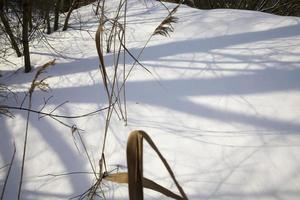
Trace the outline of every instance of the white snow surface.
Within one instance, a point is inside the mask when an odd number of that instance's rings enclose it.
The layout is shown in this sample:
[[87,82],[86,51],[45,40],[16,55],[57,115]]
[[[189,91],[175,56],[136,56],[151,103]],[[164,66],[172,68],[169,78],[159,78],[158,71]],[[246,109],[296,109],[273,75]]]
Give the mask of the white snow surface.
[[[128,121],[127,126],[114,115],[109,129],[105,154],[109,171],[126,171],[126,144],[129,133],[139,128],[149,134],[169,163],[189,199],[244,200],[297,200],[300,194],[300,17],[285,17],[251,11],[233,10],[199,10],[181,6],[175,16],[179,18],[177,23],[173,24],[175,31],[168,37],[154,36],[140,58],[140,62],[153,73],[150,74],[141,67],[136,66],[131,74],[126,86]],[[33,109],[40,110],[44,104],[44,99],[51,97],[43,111],[49,112],[63,102],[68,101],[53,112],[61,115],[79,115],[107,106],[107,102],[98,66],[98,59],[94,41],[94,36],[98,22],[91,5],[80,8],[72,14],[71,27],[67,32],[56,32],[46,37],[56,52],[37,41],[31,48],[34,71],[28,74],[23,73],[23,69],[16,71],[22,65],[22,60],[13,56],[8,58],[17,64],[17,67],[0,64],[2,76],[0,82],[9,86],[19,97],[2,103],[19,106],[39,66],[55,57],[56,63],[43,74],[51,88],[49,92],[35,91],[33,95]],[[91,186],[94,180],[93,174],[75,172],[93,172],[77,135],[71,133],[70,129],[50,118],[44,117],[39,119],[38,115],[32,113],[30,117],[28,142],[21,199],[68,199],[84,192]],[[13,151],[13,142],[16,146],[16,155],[5,191],[4,199],[16,199],[19,180],[27,112],[23,111],[13,111],[14,118],[0,117],[0,187],[2,191],[8,167]],[[158,2],[147,0],[146,4],[136,0],[130,0],[128,7],[128,21],[126,37],[128,48],[134,55],[138,55],[147,40],[156,27],[168,13]],[[74,124],[85,131],[81,134],[88,151],[97,170],[102,146],[106,112],[96,115],[78,119],[62,119],[65,123]],[[176,188],[160,160],[149,146],[145,144],[144,161],[144,176],[149,178],[176,192]],[[128,199],[127,185],[121,185],[105,182],[104,192],[107,199]],[[145,189],[145,199],[169,199],[161,194]],[[113,55],[107,52],[105,59],[109,73],[113,71],[112,65]],[[114,1],[110,1],[107,11],[113,15],[116,6]],[[128,57],[125,62],[129,69],[133,60]],[[64,173],[75,173],[63,176],[50,176]],[[170,8],[174,8],[175,4],[166,4]]]

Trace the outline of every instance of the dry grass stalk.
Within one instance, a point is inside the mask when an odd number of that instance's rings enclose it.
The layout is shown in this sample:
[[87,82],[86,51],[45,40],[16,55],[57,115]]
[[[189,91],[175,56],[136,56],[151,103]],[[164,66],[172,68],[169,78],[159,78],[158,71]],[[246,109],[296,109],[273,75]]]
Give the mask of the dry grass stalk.
[[[102,76],[102,80],[107,94],[108,102],[109,107],[108,108],[105,127],[104,140],[102,151],[104,151],[107,132],[110,121],[113,112],[114,110],[118,116],[118,111],[116,110],[115,105],[119,105],[119,111],[122,115],[122,119],[126,120],[127,117],[123,115],[120,99],[121,99],[117,89],[118,87],[118,68],[121,51],[122,49],[121,42],[119,42],[119,46],[116,51],[116,43],[119,41],[116,41],[116,36],[120,31],[124,36],[124,30],[118,21],[120,18],[120,14],[122,9],[124,5],[127,5],[127,0],[120,0],[119,5],[117,9],[117,13],[114,19],[110,20],[104,15],[105,1],[102,1],[100,22],[97,30],[95,38],[96,46],[100,63],[99,68]],[[105,22],[112,22],[112,26],[110,34],[110,42],[113,42],[114,46],[113,55],[114,53],[114,73],[112,79],[108,77],[105,64],[103,52],[103,36],[105,28],[104,29]],[[106,45],[111,46],[111,43]],[[122,38],[123,41],[123,35]]]
[[[110,20],[106,17],[104,13],[105,5],[105,1],[102,2],[101,11],[100,21],[95,37],[96,46],[100,63],[99,68],[102,76],[102,80],[107,94],[108,102],[107,116],[106,117],[104,135],[102,147],[101,158],[99,162],[99,175],[96,179],[96,181],[90,189],[83,195],[88,197],[88,199],[92,199],[99,194],[96,193],[98,189],[102,190],[101,185],[102,179],[107,170],[106,165],[104,152],[106,143],[106,139],[111,117],[114,111],[118,114],[117,109],[116,111],[115,105],[119,105],[120,113],[122,114],[122,118],[124,119],[121,106],[119,94],[117,94],[115,90],[118,85],[117,82],[118,82],[117,78],[118,68],[121,50],[121,44],[116,52],[116,39],[115,35],[119,32],[120,24],[118,21],[120,19],[119,15],[124,4],[128,0],[120,0],[119,5],[117,9],[117,14],[114,19]],[[113,27],[111,29],[109,42],[113,42],[114,46],[113,50],[114,58],[114,73],[112,79],[108,77],[104,60],[103,49],[104,44],[103,43],[103,37],[105,29],[104,25],[107,22],[112,22]],[[110,48],[111,44],[106,44]],[[102,193],[103,197],[104,195],[103,191]]]
[[[168,36],[171,34],[169,33],[174,31],[173,25],[172,27],[171,23],[177,22],[177,18],[173,16],[184,1],[185,0],[182,0],[179,4],[170,11],[169,10],[167,7],[165,7],[169,13],[167,16],[154,31],[151,35],[146,42],[144,46],[140,51],[138,55],[135,57],[131,54],[125,46],[125,44],[122,44],[123,47],[126,52],[134,59],[134,63],[133,63],[124,79],[123,83],[120,88],[119,93],[125,86],[125,84],[134,67],[138,64],[148,72],[151,74],[151,72],[146,68],[138,61],[147,46],[151,40],[153,36],[157,35]],[[165,6],[161,1],[160,3]]]
[[177,11],[179,7],[182,3],[182,2],[180,3],[170,11],[169,12],[168,16],[165,18],[155,30],[152,35],[159,35],[166,36],[170,36],[169,33],[174,31],[174,26],[173,28],[172,23],[176,23],[178,20],[178,18],[173,16]]
[[49,85],[45,82],[46,78],[42,79],[43,80],[38,81],[39,76],[50,66],[55,64],[55,59],[53,60],[48,62],[40,67],[36,73],[32,81],[31,86],[29,89],[28,94],[30,95],[26,95],[26,97],[29,96],[28,103],[28,109],[26,121],[25,135],[24,139],[23,150],[22,161],[21,168],[21,172],[19,184],[18,195],[18,199],[22,198],[21,197],[21,193],[22,187],[23,177],[25,162],[27,145],[28,133],[29,125],[30,113],[29,109],[30,111],[32,107],[32,96],[34,91],[36,87],[42,90],[43,91],[47,91],[48,88],[49,90]]
[[[126,124],[127,122],[126,99],[125,84],[133,68],[137,64],[143,67],[147,72],[151,74],[151,72],[139,62],[139,59],[144,50],[153,36],[157,34],[167,36],[174,30],[171,24],[176,22],[177,18],[173,16],[181,4],[178,5],[170,11],[168,9],[168,15],[155,30],[148,39],[144,47],[142,48],[137,57],[133,56],[126,47],[126,37],[125,39],[126,30],[127,0],[120,0],[118,8],[116,10],[116,15],[113,19],[109,19],[104,13],[105,5],[105,1],[102,1],[100,21],[95,37],[96,46],[100,63],[99,67],[102,77],[103,85],[104,85],[108,100],[108,107],[105,125],[104,135],[102,147],[101,158],[99,163],[100,171],[95,183],[82,195],[91,199],[98,195],[96,190],[101,189],[101,183],[104,177],[108,178],[105,160],[104,152],[106,144],[106,140],[111,118],[114,112],[117,114],[120,120],[119,113]],[[140,181],[134,185],[130,184],[129,188],[132,192],[136,190],[139,195],[136,199],[141,199],[139,194],[143,194],[143,186],[157,191],[175,199],[187,199],[183,191],[177,182],[170,168],[157,149],[158,156],[159,155],[170,173],[180,192],[182,197],[157,184],[154,182],[145,178],[140,174]],[[113,61],[114,67],[113,75],[109,78],[106,69],[103,51],[104,41],[104,34],[108,34],[106,30],[110,30],[106,46],[107,46],[107,51],[112,51],[114,62]],[[126,53],[133,58],[134,62],[130,68],[127,74],[125,74],[125,55]],[[124,62],[122,71],[123,75],[122,80],[120,80],[119,71],[119,62],[122,50],[123,50]],[[140,168],[137,172],[142,172],[142,162],[141,157],[137,157],[128,163],[139,161]],[[142,138],[146,139],[151,144],[151,139],[147,136],[142,136],[139,141],[142,143]],[[112,23],[112,27],[109,29],[104,28],[106,22]],[[140,143],[139,151],[140,149],[139,156],[142,156],[142,146]],[[123,25],[121,22],[121,10],[123,13]],[[123,95],[123,103],[122,101],[121,95]],[[119,108],[114,108],[116,104]],[[122,85],[118,85],[120,81]],[[130,166],[129,172],[132,168]]]

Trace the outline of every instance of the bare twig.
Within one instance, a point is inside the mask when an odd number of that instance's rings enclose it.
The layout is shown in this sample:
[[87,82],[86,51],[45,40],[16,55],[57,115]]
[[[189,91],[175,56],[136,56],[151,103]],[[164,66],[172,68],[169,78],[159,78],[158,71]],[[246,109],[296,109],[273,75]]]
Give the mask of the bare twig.
[[83,118],[85,117],[94,115],[99,113],[103,111],[108,109],[108,107],[105,107],[91,112],[79,115],[68,116],[66,115],[61,115],[49,113],[44,112],[31,109],[22,107],[17,107],[11,106],[1,105],[1,107],[9,109],[18,110],[28,111],[33,113],[40,114],[51,117],[58,118],[72,119],[79,118]]
[[15,142],[13,145],[14,147],[13,154],[11,160],[9,164],[9,168],[6,176],[2,190],[1,197],[0,199],[3,200],[5,192],[6,187],[8,180],[11,170],[14,160],[15,156],[16,150]]

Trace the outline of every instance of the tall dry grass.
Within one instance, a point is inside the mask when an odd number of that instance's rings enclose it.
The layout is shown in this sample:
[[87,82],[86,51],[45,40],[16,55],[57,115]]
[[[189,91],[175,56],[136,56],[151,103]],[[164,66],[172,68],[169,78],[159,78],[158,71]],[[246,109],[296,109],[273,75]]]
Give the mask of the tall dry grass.
[[[106,1],[102,0],[97,2],[96,14],[99,13],[99,25],[95,37],[95,41],[99,59],[99,67],[102,77],[102,81],[106,92],[108,105],[106,116],[105,127],[103,133],[104,134],[101,153],[101,157],[99,161],[99,169],[95,183],[80,197],[83,198],[93,199],[99,195],[105,198],[102,188],[102,181],[107,180],[119,183],[128,183],[130,200],[143,200],[143,188],[149,188],[175,199],[187,199],[187,197],[175,177],[175,176],[167,162],[153,142],[148,134],[142,131],[136,131],[130,134],[127,146],[127,162],[128,172],[114,174],[110,174],[106,165],[106,160],[110,158],[105,158],[105,147],[108,142],[107,137],[112,115],[115,114],[127,124],[126,93],[126,83],[133,69],[137,65],[145,69],[147,73],[152,73],[138,60],[151,40],[155,35],[168,36],[174,31],[172,24],[177,22],[177,18],[174,16],[181,3],[171,10],[168,10],[168,14],[165,18],[153,32],[149,37],[144,46],[140,51],[137,56],[133,56],[126,44],[126,29],[128,6],[128,0],[119,0],[114,17],[108,17],[106,14]],[[174,193],[160,185],[144,177],[143,176],[143,140],[146,140],[154,150],[164,164],[178,189],[180,195]],[[109,76],[107,71],[104,54],[105,50],[113,54],[113,74]],[[135,61],[127,69],[125,64],[126,55],[130,56]],[[105,35],[108,35],[107,39],[105,42]],[[121,59],[123,59],[123,66],[121,63]],[[161,2],[163,6],[165,5]]]

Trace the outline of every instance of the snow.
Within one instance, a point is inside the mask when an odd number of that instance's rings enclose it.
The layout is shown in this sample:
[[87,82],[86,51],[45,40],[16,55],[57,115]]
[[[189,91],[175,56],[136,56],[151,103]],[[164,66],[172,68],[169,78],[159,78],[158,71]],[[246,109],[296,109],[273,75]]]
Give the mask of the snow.
[[[232,10],[199,10],[181,6],[176,14],[179,20],[174,26],[175,31],[170,37],[154,36],[139,60],[153,73],[150,74],[141,67],[135,67],[127,83],[128,126],[114,115],[109,129],[105,154],[110,170],[126,171],[126,147],[127,137],[131,130],[142,129],[149,134],[171,166],[178,180],[190,199],[240,199],[275,199],[298,199],[300,195],[300,134],[300,18],[276,16],[252,11]],[[43,107],[45,100],[52,96],[44,110],[49,112],[63,102],[69,101],[56,110],[55,114],[68,115],[76,115],[90,112],[106,106],[107,102],[100,75],[96,50],[93,38],[97,27],[98,19],[93,14],[91,6],[86,6],[73,13],[71,24],[72,28],[65,32],[57,32],[46,37],[57,52],[38,43],[31,46],[32,62],[37,67],[56,57],[56,64],[48,69],[43,75],[52,89],[47,93],[37,90],[33,94],[33,109],[38,110]],[[54,177],[47,175],[75,172],[92,172],[78,136],[69,129],[52,119],[31,114],[23,187],[22,199],[66,199],[81,194],[93,184],[93,175],[85,173]],[[16,199],[22,155],[22,149],[27,112],[22,111],[13,111],[15,118],[0,117],[0,185],[2,189],[8,168],[1,168],[11,160],[14,141],[17,148],[16,158],[8,181],[4,199]],[[147,5],[134,0],[129,2],[127,36],[128,48],[134,55],[138,54],[150,35],[167,13],[159,3],[147,1]],[[65,123],[74,124],[85,131],[81,134],[97,169],[102,145],[106,111],[98,115],[77,119],[66,119]],[[0,82],[10,86],[18,96],[17,101],[10,99],[7,104],[19,106],[28,88],[37,69],[28,75],[12,66],[8,67],[1,63],[2,76]],[[146,144],[144,166],[145,176],[177,192],[175,187],[159,159]],[[105,194],[107,199],[128,199],[127,185],[106,183]],[[167,199],[166,197],[145,189],[145,199]],[[104,58],[111,74],[113,55],[107,53]],[[22,66],[22,60],[14,57],[10,57],[18,66]],[[130,67],[133,61],[128,57],[125,65]],[[113,14],[114,8],[113,0],[108,11]],[[165,4],[174,8],[175,4]],[[90,32],[78,30],[80,27]],[[80,26],[79,21],[87,22]]]

